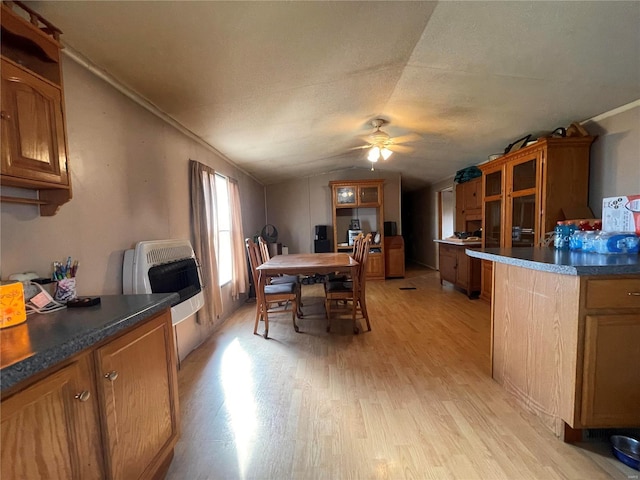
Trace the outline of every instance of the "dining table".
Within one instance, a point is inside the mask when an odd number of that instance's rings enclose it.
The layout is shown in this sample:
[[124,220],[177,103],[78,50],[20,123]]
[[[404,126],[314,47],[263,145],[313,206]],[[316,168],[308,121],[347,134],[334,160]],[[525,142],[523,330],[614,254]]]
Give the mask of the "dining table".
[[[299,254],[276,255],[257,267],[258,275],[258,284],[256,290],[258,304],[263,305],[265,301],[264,294],[265,287],[268,278],[285,274],[290,275],[312,275],[317,274],[324,275],[332,273],[347,273],[351,275],[356,291],[358,287],[358,277],[355,273],[359,263],[347,253],[303,253]],[[268,334],[268,316],[265,316],[265,339]],[[354,302],[353,309],[357,307]]]

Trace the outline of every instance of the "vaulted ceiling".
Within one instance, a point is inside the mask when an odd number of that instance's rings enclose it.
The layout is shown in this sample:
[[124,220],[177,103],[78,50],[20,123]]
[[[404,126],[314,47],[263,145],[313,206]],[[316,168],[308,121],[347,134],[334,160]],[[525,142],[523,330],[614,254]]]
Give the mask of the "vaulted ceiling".
[[266,185],[345,168],[370,166],[364,149],[355,149],[372,130],[371,119],[381,118],[390,123],[381,128],[393,137],[415,133],[410,152],[397,152],[375,168],[402,172],[404,185],[413,188],[443,179],[458,169],[484,161],[524,134],[544,134],[572,122],[584,120],[640,98],[640,2],[585,1],[581,2],[455,2],[403,2],[399,1],[355,2],[65,1],[26,2],[63,31],[62,42],[184,126]]

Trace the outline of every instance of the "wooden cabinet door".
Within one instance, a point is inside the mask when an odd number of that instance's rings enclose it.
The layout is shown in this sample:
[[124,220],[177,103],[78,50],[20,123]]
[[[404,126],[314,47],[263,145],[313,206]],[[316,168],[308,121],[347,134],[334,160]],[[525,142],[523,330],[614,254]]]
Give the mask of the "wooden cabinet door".
[[600,315],[586,315],[585,336],[581,419],[582,425],[590,427],[615,427],[640,426],[640,342],[640,315],[634,314]]
[[481,209],[482,201],[481,185],[480,178],[477,178],[465,183],[463,191],[463,208],[466,213],[480,209]]
[[66,150],[62,106],[62,95],[60,89],[3,59],[2,64],[2,144],[1,163],[3,183],[15,186],[29,186],[24,180],[43,182],[61,185],[69,185],[66,158]]
[[108,467],[111,478],[125,480],[146,478],[156,470],[167,449],[173,448],[178,434],[177,413],[177,397],[175,360],[170,317],[166,312],[154,319],[106,345],[96,351],[98,388],[103,409],[105,433],[105,445],[110,460]]
[[469,267],[470,265],[469,258],[466,254],[463,247],[457,248],[457,252],[456,259],[457,257],[456,272],[456,285],[463,289],[467,290],[469,286],[469,275],[470,271]]
[[369,253],[366,264],[366,275],[367,279],[383,279],[385,275],[384,264],[384,256],[380,253]]
[[380,206],[381,200],[381,184],[375,185],[363,185],[358,187],[359,198],[358,199],[359,206],[368,207],[376,207]]
[[481,289],[480,298],[486,301],[491,302],[492,294],[492,282],[493,262],[485,260],[481,260]]
[[103,478],[102,458],[100,452],[100,440],[97,399],[90,355],[85,355],[77,361],[66,366],[42,380],[3,401],[1,411],[1,479],[24,480],[44,479],[48,480],[89,479]]
[[440,243],[439,246],[439,266],[441,282],[444,280],[454,284],[456,283],[456,279],[457,257],[455,247]]

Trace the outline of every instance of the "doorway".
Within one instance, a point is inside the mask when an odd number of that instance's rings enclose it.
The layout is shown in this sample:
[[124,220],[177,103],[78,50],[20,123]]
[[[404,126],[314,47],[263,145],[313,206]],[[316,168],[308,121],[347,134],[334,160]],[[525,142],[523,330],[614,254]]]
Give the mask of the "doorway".
[[453,187],[448,187],[438,192],[438,238],[443,239],[452,236],[454,232],[454,218],[455,208]]

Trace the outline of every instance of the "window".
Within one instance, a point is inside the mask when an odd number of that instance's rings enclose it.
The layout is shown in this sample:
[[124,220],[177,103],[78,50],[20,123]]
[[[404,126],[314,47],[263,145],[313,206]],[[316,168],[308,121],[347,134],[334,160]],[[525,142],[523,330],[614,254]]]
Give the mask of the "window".
[[215,178],[217,225],[217,232],[215,232],[217,239],[217,246],[216,250],[219,280],[220,286],[229,283],[232,279],[232,261],[231,230],[231,214],[229,200],[228,182],[226,177],[216,173]]

